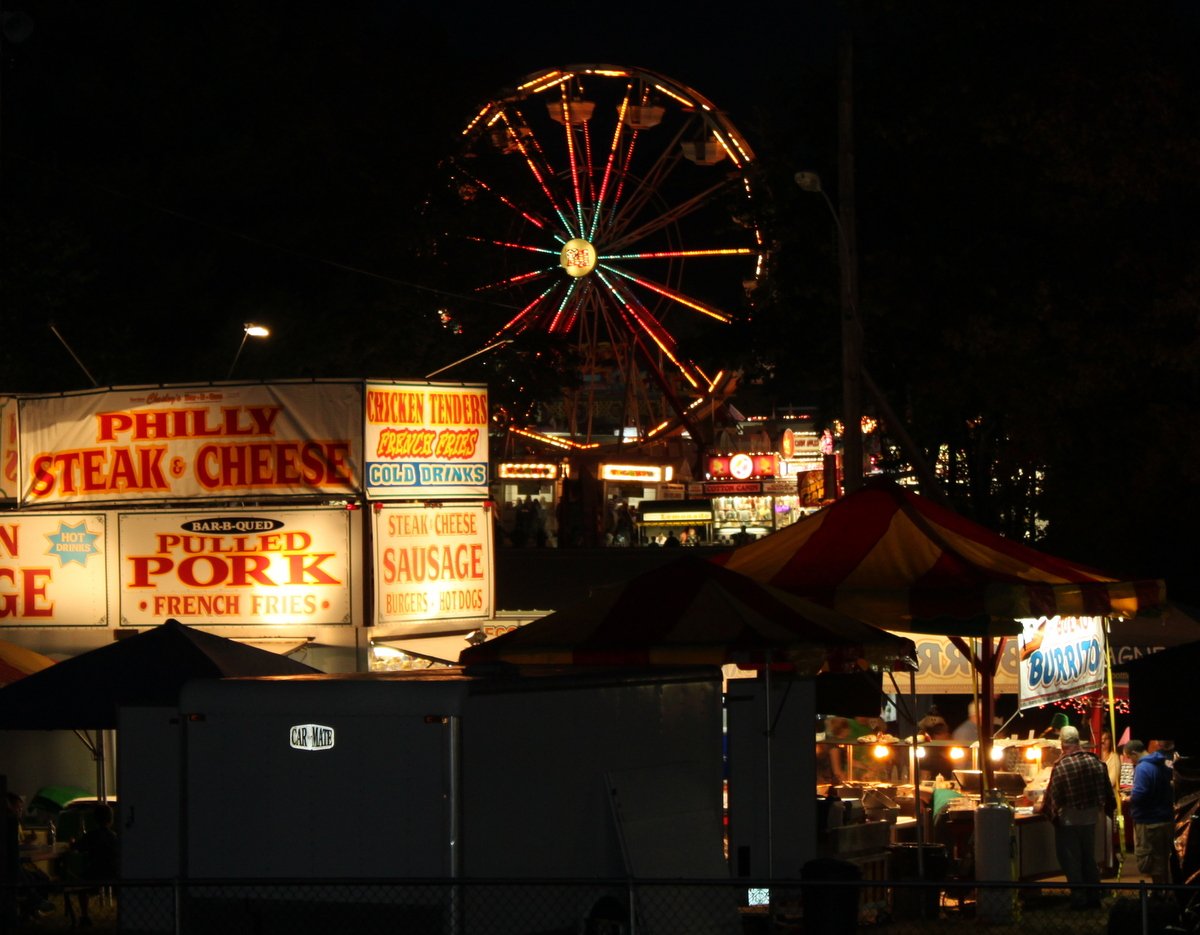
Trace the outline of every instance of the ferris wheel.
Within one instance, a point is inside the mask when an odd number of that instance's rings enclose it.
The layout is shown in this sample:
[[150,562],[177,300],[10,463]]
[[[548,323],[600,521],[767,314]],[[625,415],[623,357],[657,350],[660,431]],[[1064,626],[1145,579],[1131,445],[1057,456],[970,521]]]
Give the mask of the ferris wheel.
[[726,397],[737,381],[720,361],[719,329],[747,314],[750,294],[764,272],[765,252],[751,202],[754,154],[742,135],[716,106],[695,90],[650,71],[609,65],[576,65],[538,71],[490,98],[464,127],[459,151],[445,162],[445,186],[438,209],[440,254],[454,258],[455,277],[493,305],[495,329],[485,335],[491,345],[550,337],[570,347],[575,379],[563,388],[558,423],[572,436],[586,441],[613,428],[635,426],[642,440],[695,426],[697,411]]

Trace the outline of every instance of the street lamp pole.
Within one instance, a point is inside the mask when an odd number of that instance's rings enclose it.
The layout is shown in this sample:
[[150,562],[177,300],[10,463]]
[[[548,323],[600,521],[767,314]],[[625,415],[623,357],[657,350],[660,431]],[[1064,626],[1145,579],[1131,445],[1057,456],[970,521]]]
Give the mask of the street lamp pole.
[[863,371],[862,358],[863,329],[857,303],[857,278],[856,255],[846,227],[848,221],[852,226],[852,215],[836,207],[822,186],[819,176],[812,172],[802,171],[795,174],[796,184],[805,191],[819,193],[828,207],[838,234],[841,306],[843,453],[843,493],[849,493],[859,488],[863,480],[863,452],[861,424]]
[[852,75],[852,45],[850,29],[843,28],[839,43],[838,87],[839,110],[838,122],[839,132],[838,202],[839,258],[841,278],[842,366],[843,390],[843,491],[849,493],[861,488],[863,480],[862,394],[862,356],[863,328],[858,309],[858,288],[855,210]]
[[232,361],[226,377],[227,380],[231,379],[243,349],[249,337],[265,338],[269,336],[270,332],[268,328],[262,325],[253,323],[245,323],[243,327],[243,334],[234,357]]
[[820,193],[829,210],[837,230],[840,279],[840,307],[842,355],[843,493],[850,493],[860,488],[863,481],[862,395],[863,375],[862,354],[863,328],[858,309],[857,257],[855,236],[853,119],[852,100],[852,45],[848,29],[840,38],[838,85],[839,162],[838,169],[839,189],[837,206],[829,199],[816,172],[796,172],[795,181],[804,191]]

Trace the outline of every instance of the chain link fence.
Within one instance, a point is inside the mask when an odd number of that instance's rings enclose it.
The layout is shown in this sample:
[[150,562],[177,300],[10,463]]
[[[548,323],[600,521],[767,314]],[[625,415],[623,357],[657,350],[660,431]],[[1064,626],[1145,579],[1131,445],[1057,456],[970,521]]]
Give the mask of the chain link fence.
[[[1106,884],[1077,887],[1075,895],[1095,906],[1072,909],[1072,892],[1062,883],[940,883],[827,876],[820,880],[728,881],[331,880],[327,881],[129,881],[88,892],[90,931],[153,935],[323,935],[333,932],[401,935],[832,935],[859,931],[890,935],[936,932],[964,932],[978,926],[991,935],[1030,935],[1200,933],[1200,891],[1195,887],[1152,887],[1146,884]],[[0,887],[4,933],[45,933],[70,930],[84,924],[77,889],[47,883],[37,888]]]

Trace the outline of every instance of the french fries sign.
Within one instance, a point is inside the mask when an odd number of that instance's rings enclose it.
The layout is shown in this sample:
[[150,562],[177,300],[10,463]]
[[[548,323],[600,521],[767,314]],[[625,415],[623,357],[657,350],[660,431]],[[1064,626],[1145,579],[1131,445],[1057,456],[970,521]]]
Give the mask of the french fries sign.
[[120,592],[122,625],[150,626],[172,617],[183,623],[230,624],[346,624],[351,622],[349,567],[349,518],[346,510],[272,510],[121,514],[119,518],[121,544]]
[[487,496],[488,473],[488,404],[486,387],[462,385],[367,383],[365,389],[365,470],[364,485],[367,496],[376,499],[425,499]]

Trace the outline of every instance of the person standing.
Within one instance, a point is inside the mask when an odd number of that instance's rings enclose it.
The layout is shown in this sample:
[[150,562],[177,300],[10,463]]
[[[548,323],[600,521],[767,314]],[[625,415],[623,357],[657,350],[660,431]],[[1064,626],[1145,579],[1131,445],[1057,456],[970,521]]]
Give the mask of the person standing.
[[[1056,855],[1069,884],[1100,884],[1099,866],[1095,858],[1096,825],[1104,813],[1112,815],[1117,805],[1105,765],[1093,754],[1082,749],[1078,729],[1068,725],[1061,728],[1059,735],[1062,755],[1052,770],[1045,794],[1040,802],[1040,810],[1050,818],[1054,827]],[[1100,904],[1100,891],[1097,886],[1080,887],[1076,885],[1071,888],[1071,908],[1076,909],[1097,908]]]
[[1171,768],[1161,740],[1153,752],[1144,752],[1137,761],[1130,796],[1130,810],[1134,825],[1135,858],[1139,871],[1150,876],[1153,883],[1166,884],[1170,882],[1171,856],[1174,844],[1174,800]]
[[978,722],[977,724],[978,708],[977,702],[973,699],[968,702],[966,719],[959,724],[952,732],[952,739],[956,742],[968,746],[979,739]]

